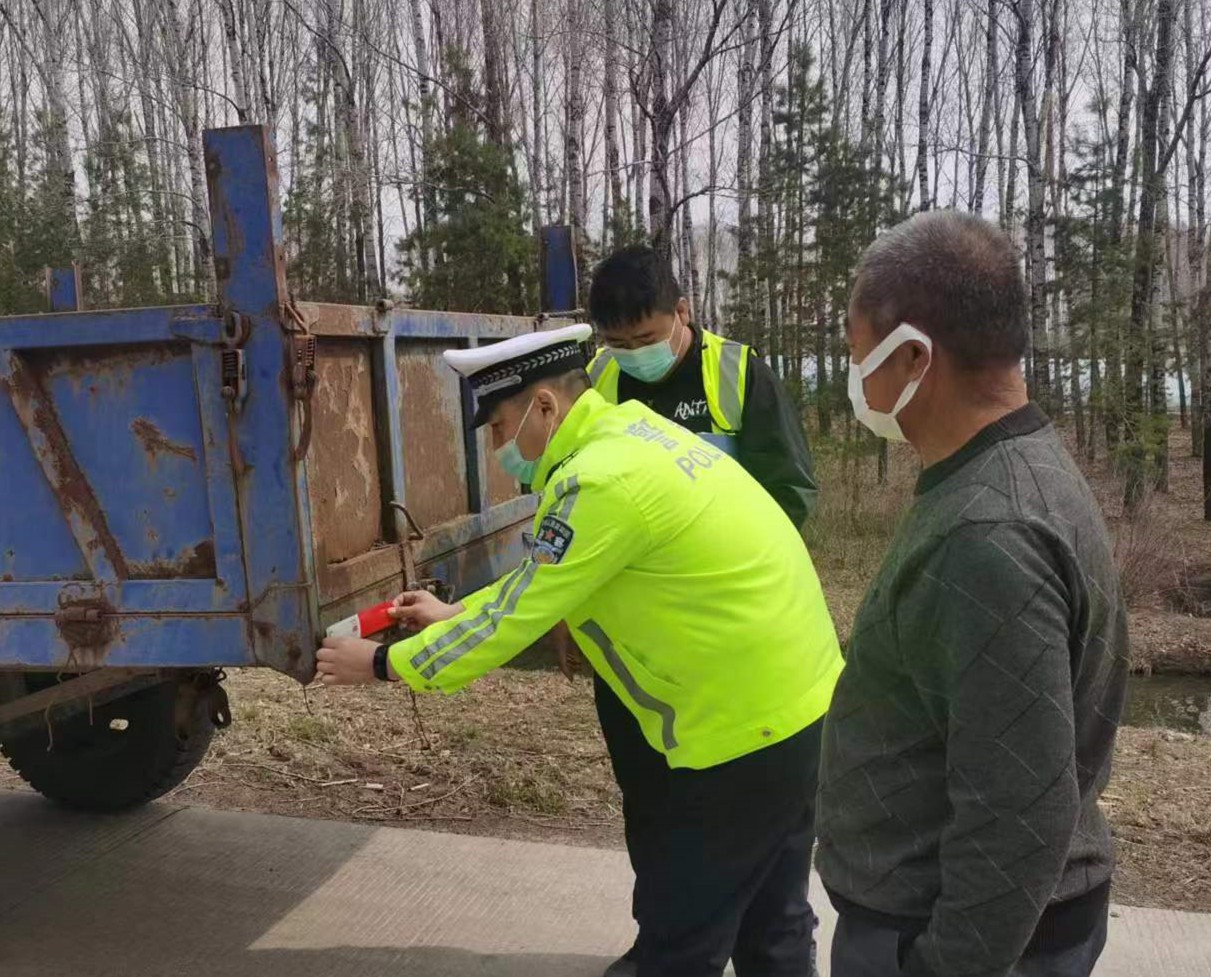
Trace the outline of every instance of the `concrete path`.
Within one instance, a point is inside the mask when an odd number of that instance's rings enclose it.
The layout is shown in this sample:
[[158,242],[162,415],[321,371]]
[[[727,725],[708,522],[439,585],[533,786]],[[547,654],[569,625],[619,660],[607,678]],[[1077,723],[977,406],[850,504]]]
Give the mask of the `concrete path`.
[[[396,977],[595,977],[630,943],[629,866],[620,852],[156,805],[120,818],[64,814],[30,793],[0,791],[0,974],[4,977]],[[1098,977],[1211,977],[1211,915],[1117,908]],[[833,919],[827,912],[820,941],[827,947]]]

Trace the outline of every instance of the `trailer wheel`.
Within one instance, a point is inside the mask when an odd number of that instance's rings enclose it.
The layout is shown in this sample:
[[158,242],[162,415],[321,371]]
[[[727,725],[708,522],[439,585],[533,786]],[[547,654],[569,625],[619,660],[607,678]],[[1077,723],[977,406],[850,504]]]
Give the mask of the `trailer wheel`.
[[[204,757],[213,735],[214,725],[209,715],[208,700],[186,681],[168,681],[140,689],[130,694],[52,722],[49,729],[41,727],[2,742],[0,749],[14,770],[37,791],[65,807],[94,812],[110,812],[131,808],[155,799],[181,783]],[[30,693],[45,685],[47,677],[30,674],[21,677]]]

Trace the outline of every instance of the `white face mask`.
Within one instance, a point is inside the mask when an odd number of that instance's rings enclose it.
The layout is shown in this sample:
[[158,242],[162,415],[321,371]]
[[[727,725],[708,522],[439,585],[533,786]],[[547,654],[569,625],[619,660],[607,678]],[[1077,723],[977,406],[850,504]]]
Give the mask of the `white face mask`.
[[[911,400],[932,363],[932,342],[928,336],[908,323],[901,323],[858,365],[851,356],[848,383],[848,393],[856,419],[868,428],[877,436],[890,441],[902,442],[906,440],[896,417]],[[878,369],[894,351],[907,342],[916,342],[924,346],[929,357],[929,361],[919,377],[910,381],[905,387],[891,412],[875,411],[867,404],[863,380]]]

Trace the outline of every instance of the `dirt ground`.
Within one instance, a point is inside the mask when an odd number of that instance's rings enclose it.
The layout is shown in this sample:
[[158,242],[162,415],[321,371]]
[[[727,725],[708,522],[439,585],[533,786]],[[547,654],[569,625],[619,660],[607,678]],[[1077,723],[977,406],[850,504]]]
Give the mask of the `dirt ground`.
[[[420,698],[415,719],[409,697],[396,687],[306,690],[282,677],[262,671],[234,672],[227,683],[236,722],[217,736],[209,757],[169,799],[221,808],[613,847],[622,845],[620,801],[594,715],[590,682],[582,677],[571,683],[552,670],[512,668],[494,673],[457,696]],[[1211,911],[1211,739],[1153,729],[1123,729],[1119,737],[1114,775],[1103,802],[1113,827],[1119,858],[1114,898],[1128,904]],[[1092,480],[1118,539],[1120,561],[1135,612],[1133,628],[1137,669],[1211,671],[1211,620],[1176,611],[1173,593],[1194,570],[1211,566],[1211,528],[1200,521],[1198,469],[1176,434],[1171,493],[1154,499],[1144,516],[1129,525],[1122,518],[1113,477],[1104,464],[1092,466]],[[828,491],[807,537],[841,635],[846,635],[867,581],[875,569],[911,491],[916,465],[904,454],[893,455],[889,484],[875,484],[872,458],[850,459],[824,451],[819,458],[823,485],[850,485],[850,491]],[[20,786],[15,774],[0,770],[0,787]]]

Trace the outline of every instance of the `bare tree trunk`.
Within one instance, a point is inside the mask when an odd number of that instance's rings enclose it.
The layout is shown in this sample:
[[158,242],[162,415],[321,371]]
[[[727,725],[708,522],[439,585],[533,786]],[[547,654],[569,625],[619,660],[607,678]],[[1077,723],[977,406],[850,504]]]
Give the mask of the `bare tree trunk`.
[[717,72],[713,61],[707,69],[708,141],[708,224],[706,270],[706,297],[708,324],[711,329],[719,329],[719,316],[718,295],[719,287],[717,262],[718,248],[717,186],[719,179],[718,139],[717,134],[719,123],[720,93],[717,88]]
[[1000,208],[1000,224],[1012,236],[1016,225],[1017,189],[1017,153],[1018,137],[1021,133],[1022,112],[1016,96],[1010,99],[1009,146],[1009,156],[1005,163],[1005,199]]
[[162,163],[163,146],[160,139],[153,81],[156,23],[160,15],[158,5],[148,5],[145,0],[134,0],[132,9],[138,48],[130,52],[138,67],[137,78],[144,131],[150,193],[150,206],[154,230],[153,235],[161,239],[156,248],[158,284],[161,290],[167,297],[173,297],[174,289],[171,261],[171,250],[168,246],[166,195],[167,186]]
[[428,271],[433,259],[432,252],[426,240],[426,234],[437,225],[437,198],[429,167],[429,156],[432,150],[433,130],[433,103],[430,84],[431,72],[427,41],[421,9],[421,0],[409,0],[417,73],[421,122],[421,197],[423,201],[423,223],[418,228],[420,235],[419,257],[422,270]]
[[[1142,108],[1141,179],[1130,323],[1126,347],[1126,407],[1130,436],[1125,503],[1129,511],[1135,511],[1145,494],[1150,453],[1162,465],[1167,464],[1167,443],[1163,447],[1164,431],[1146,430],[1150,425],[1145,406],[1144,366],[1150,347],[1149,335],[1152,318],[1157,258],[1157,207],[1164,193],[1164,171],[1158,164],[1158,145],[1167,126],[1162,117],[1171,82],[1175,11],[1174,0],[1158,0],[1156,20],[1156,51],[1153,69],[1153,80]],[[1161,358],[1161,421],[1164,413],[1163,352]],[[1161,475],[1159,464],[1153,474]]]
[[991,127],[999,67],[998,61],[999,43],[998,13],[1001,0],[988,0],[987,12],[985,78],[982,107],[977,145],[976,178],[971,210],[978,215],[983,211]]
[[584,269],[586,208],[580,176],[582,169],[582,150],[581,137],[585,111],[582,84],[583,61],[581,51],[580,4],[575,0],[569,0],[567,7],[567,55],[568,59],[567,124],[564,147],[565,173],[567,184],[569,217],[578,259],[578,268]]
[[[1120,258],[1125,233],[1124,194],[1132,130],[1132,106],[1137,85],[1139,18],[1141,14],[1138,0],[1121,0],[1123,63],[1117,121],[1114,165],[1111,190],[1110,239],[1114,260]],[[1116,328],[1107,337],[1105,401],[1104,408],[1107,450],[1113,456],[1117,451],[1121,436],[1125,409],[1122,370],[1122,337]]]
[[608,201],[613,220],[613,227],[603,227],[603,240],[608,239],[613,247],[619,246],[621,235],[625,232],[627,208],[623,193],[618,131],[619,127],[618,72],[619,57],[617,27],[617,0],[603,0],[604,27],[606,44],[604,74],[605,145],[607,176],[609,188]]
[[[1041,120],[1046,127],[1044,180],[1051,199],[1051,225],[1053,230],[1062,213],[1063,178],[1066,141],[1066,106],[1067,96],[1064,52],[1061,47],[1062,27],[1066,14],[1066,0],[1051,0],[1050,8],[1046,10],[1048,31],[1045,53],[1045,81]],[[1059,289],[1052,288],[1052,312],[1049,325],[1048,349],[1053,356],[1049,367],[1052,385],[1049,403],[1057,417],[1065,412],[1062,362],[1062,326]],[[1059,242],[1053,233],[1055,259],[1059,260]]]
[[748,281],[752,274],[753,237],[751,211],[752,179],[752,98],[755,87],[755,48],[756,38],[753,19],[742,3],[737,15],[744,18],[742,30],[743,38],[740,53],[738,85],[738,137],[736,145],[737,159],[737,256],[738,272],[734,287],[737,291],[742,318],[747,329],[745,338],[751,343],[757,342],[755,310],[751,306],[751,291]]
[[[357,81],[350,62],[341,59],[337,73],[342,122],[350,158],[351,220],[354,239],[354,252],[356,271],[356,294],[359,302],[365,302],[379,279],[373,241],[373,211],[370,204],[371,187],[373,183],[372,170],[367,157],[366,134],[357,101]],[[366,0],[354,0],[352,7],[352,35],[355,45],[366,36]],[[365,65],[373,55],[363,47],[353,49],[352,63]]]
[[862,0],[863,67],[860,130],[860,151],[864,158],[870,153],[870,130],[873,69],[874,57],[874,36],[872,23],[874,19],[874,0]]
[[165,25],[172,39],[172,50],[182,53],[179,59],[168,59],[175,67],[176,100],[186,140],[190,181],[190,198],[193,238],[193,266],[195,291],[208,301],[218,292],[210,243],[210,227],[197,96],[196,61],[197,46],[192,39],[199,26],[195,18],[182,19],[179,0],[165,0],[166,12]]
[[543,101],[543,89],[542,46],[540,40],[540,23],[539,0],[530,0],[531,63],[532,70],[531,109],[533,151],[530,165],[532,218],[535,234],[543,224],[542,204],[544,197],[544,145],[545,115]]
[[1041,152],[1038,112],[1034,92],[1033,65],[1033,34],[1036,0],[1016,0],[1014,9],[1019,27],[1016,61],[1016,85],[1027,150],[1028,208],[1026,231],[1028,255],[1031,316],[1031,343],[1029,383],[1032,397],[1046,410],[1051,410],[1050,353],[1047,326],[1044,177]]
[[[680,209],[680,280],[683,291],[688,290],[687,295],[691,308],[691,320],[697,322],[702,311],[702,287],[699,271],[692,210],[687,201]],[[677,200],[688,200],[689,188],[689,161],[691,150],[689,135],[689,117],[691,104],[688,99],[682,104],[677,116],[677,130],[680,145],[677,154],[678,178]],[[689,40],[684,24],[679,24],[676,31],[677,39],[674,44],[674,74],[678,88],[684,86],[689,68]]]
[[896,147],[895,188],[895,197],[898,201],[897,216],[901,219],[908,214],[912,182],[907,174],[904,120],[906,93],[906,40],[908,0],[900,0],[897,12],[898,21],[896,51],[896,98],[894,128],[894,139]]
[[235,0],[219,0],[218,5],[224,28],[238,120],[242,124],[247,121],[249,101],[244,75],[243,53],[241,49],[236,19]]
[[757,10],[761,71],[760,94],[760,135],[758,165],[758,232],[760,297],[762,317],[762,348],[776,356],[776,314],[775,309],[777,285],[776,256],[774,245],[774,203],[771,176],[771,161],[773,149],[773,109],[774,89],[772,66],[774,54],[773,14],[771,0],[757,0]]
[[933,0],[922,0],[923,18],[923,34],[920,88],[919,92],[918,175],[920,190],[920,210],[925,211],[930,210],[929,178],[928,173],[928,138],[930,122],[931,57],[933,34]]
[[672,206],[669,165],[669,140],[674,119],[670,111],[669,81],[668,74],[672,54],[673,0],[652,0],[650,75],[651,91],[651,185],[649,193],[649,223],[653,246],[666,257],[671,254],[672,238],[671,234]]
[[499,21],[498,0],[480,0],[484,59],[483,77],[488,134],[489,141],[498,146],[505,147],[510,143],[510,127],[507,93],[508,89],[503,52],[503,29]]
[[[1187,197],[1187,260],[1189,268],[1188,293],[1185,298],[1191,324],[1196,327],[1195,305],[1204,284],[1204,259],[1206,235],[1205,199],[1206,191],[1205,175],[1207,142],[1209,137],[1207,107],[1204,99],[1200,105],[1200,125],[1196,139],[1191,121],[1191,130],[1185,141],[1188,188]],[[1203,450],[1205,416],[1209,404],[1208,391],[1203,385],[1204,365],[1207,355],[1205,342],[1197,328],[1192,328],[1190,333],[1193,345],[1190,356],[1192,388],[1191,435],[1192,455],[1200,458]],[[1185,0],[1183,7],[1184,21],[1186,78],[1192,78],[1195,72],[1196,52],[1205,36],[1205,29],[1196,34],[1193,13],[1194,0]],[[1206,16],[1206,5],[1200,4],[1203,20]]]

